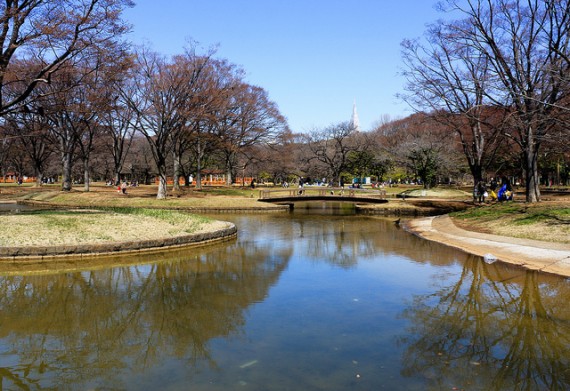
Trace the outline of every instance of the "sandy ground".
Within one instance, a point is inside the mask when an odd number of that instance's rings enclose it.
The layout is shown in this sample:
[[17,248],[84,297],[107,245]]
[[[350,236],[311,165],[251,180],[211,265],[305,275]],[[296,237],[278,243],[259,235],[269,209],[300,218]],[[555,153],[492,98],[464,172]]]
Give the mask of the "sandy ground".
[[487,261],[496,260],[521,266],[525,268],[570,277],[570,244],[545,242],[541,241],[508,237],[469,231],[457,227],[449,216],[430,217],[412,220],[402,223],[405,229],[425,239],[445,244],[475,255],[482,256]]

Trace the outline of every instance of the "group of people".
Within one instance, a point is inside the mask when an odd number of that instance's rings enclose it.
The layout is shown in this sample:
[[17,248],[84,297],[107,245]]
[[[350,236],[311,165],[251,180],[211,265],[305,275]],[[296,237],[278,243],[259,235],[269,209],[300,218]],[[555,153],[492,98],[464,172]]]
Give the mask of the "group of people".
[[502,176],[500,185],[495,178],[492,178],[488,186],[485,181],[481,180],[474,185],[473,196],[473,201],[475,202],[484,203],[488,198],[492,201],[506,201],[513,200],[514,191],[511,183],[507,177]]

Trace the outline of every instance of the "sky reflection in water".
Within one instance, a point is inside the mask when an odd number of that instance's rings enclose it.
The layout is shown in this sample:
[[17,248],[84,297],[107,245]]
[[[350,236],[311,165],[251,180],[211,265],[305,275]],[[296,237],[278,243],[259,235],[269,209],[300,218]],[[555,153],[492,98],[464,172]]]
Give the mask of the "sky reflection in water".
[[215,217],[236,222],[240,233],[237,241],[200,249],[192,249],[119,261],[129,266],[44,275],[0,275],[0,378],[3,389],[31,389],[226,390],[280,390],[461,389],[478,390],[526,389],[566,389],[570,387],[569,356],[570,316],[567,304],[570,294],[568,280],[524,271],[497,263],[489,265],[478,258],[419,239],[396,228],[390,220],[351,216],[281,214],[277,215],[219,215]]

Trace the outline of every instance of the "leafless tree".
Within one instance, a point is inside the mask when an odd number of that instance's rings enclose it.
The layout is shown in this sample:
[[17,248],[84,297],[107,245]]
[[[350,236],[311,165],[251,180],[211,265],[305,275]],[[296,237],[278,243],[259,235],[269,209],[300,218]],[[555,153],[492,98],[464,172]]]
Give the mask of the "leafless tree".
[[174,61],[170,61],[147,48],[143,48],[138,51],[132,73],[132,89],[124,90],[121,94],[131,109],[135,111],[137,118],[136,128],[144,135],[151,147],[152,154],[158,171],[159,183],[157,198],[164,199],[167,195],[167,160],[172,154],[189,121],[189,107],[193,94],[193,86],[200,81],[201,74],[209,60],[209,56],[195,56],[192,52],[187,52],[185,57],[177,57]]
[[[86,49],[97,46],[101,47],[116,39],[129,28],[120,19],[122,9],[134,5],[131,0],[13,0],[0,3],[0,116],[18,109],[27,100],[38,84],[46,84],[52,80],[52,76],[66,61],[82,55]],[[30,61],[42,65],[33,71],[19,72],[11,66],[15,59],[22,61]],[[17,94],[4,94],[5,87],[13,83],[17,83],[22,85]]]
[[398,134],[396,145],[394,149],[395,160],[405,167],[412,173],[414,177],[421,180],[423,186],[427,189],[437,185],[438,179],[444,176],[448,176],[454,166],[453,157],[455,154],[453,143],[449,143],[449,138],[447,129],[432,117],[424,114],[415,114],[408,119],[409,125],[406,130]]
[[272,141],[277,133],[281,132],[287,127],[285,118],[280,113],[276,104],[270,100],[266,91],[260,87],[241,82],[233,87],[223,114],[218,118],[217,133],[220,151],[223,155],[226,172],[226,178],[227,184],[231,184],[235,175],[239,155],[253,146]]
[[27,155],[28,159],[33,166],[34,174],[36,181],[36,186],[41,186],[45,172],[47,162],[51,159],[55,152],[55,150],[49,136],[49,122],[45,117],[37,114],[37,109],[33,108],[29,112],[5,114],[6,134],[13,138],[14,142],[20,146],[20,153]]
[[107,91],[107,96],[111,97],[107,105],[101,112],[99,118],[101,124],[103,128],[104,145],[111,155],[113,163],[113,178],[115,183],[119,183],[121,178],[120,175],[134,138],[135,125],[137,121],[135,111],[118,95],[121,87],[117,86],[124,83],[120,81],[111,86],[109,91]]
[[[86,91],[85,97],[86,105],[93,116],[92,120],[86,123],[86,131],[83,138],[84,143],[80,144],[81,155],[84,163],[84,173],[85,189],[89,190],[90,155],[93,149],[104,148],[109,152],[113,161],[114,179],[118,182],[120,178],[120,172],[131,143],[134,129],[132,124],[136,122],[136,115],[120,96],[121,86],[127,85],[126,81],[127,73],[132,65],[132,57],[125,46],[115,45],[96,52],[89,64],[89,73],[83,83],[83,87]],[[98,142],[94,142],[96,137]]]
[[121,95],[129,107],[135,112],[138,119],[135,127],[147,140],[151,147],[152,155],[157,167],[160,182],[157,195],[157,199],[164,199],[167,195],[167,180],[166,163],[167,157],[171,150],[171,141],[169,134],[172,130],[180,126],[180,119],[177,114],[182,108],[182,102],[176,99],[176,95],[182,88],[180,80],[176,80],[176,76],[168,72],[168,64],[165,58],[147,48],[143,48],[138,51],[131,77],[132,87],[121,91]]
[[256,147],[256,155],[258,163],[259,171],[264,171],[269,174],[273,183],[282,183],[287,182],[296,174],[299,169],[299,165],[296,156],[299,148],[295,141],[295,137],[288,128],[279,133],[273,142]]
[[426,110],[432,113],[433,118],[442,122],[458,136],[458,140],[469,165],[475,184],[482,179],[484,170],[492,164],[497,148],[501,126],[501,120],[506,110],[491,106],[491,100],[487,97],[493,87],[488,58],[479,54],[474,47],[466,43],[463,36],[455,34],[457,21],[450,24],[440,21],[431,25],[425,35],[426,43],[419,40],[406,40],[402,43],[404,64],[407,68],[402,72],[408,81],[406,88],[408,93],[400,96],[418,112]]
[[510,130],[504,133],[518,144],[521,151],[526,189],[526,202],[536,202],[540,200],[538,163],[542,144],[549,136],[556,123],[556,119],[569,92],[570,66],[568,59],[570,40],[570,2],[555,0],[533,0],[525,1],[503,0],[447,0],[441,3],[445,9],[457,12],[465,18],[450,25],[453,34],[461,39],[478,56],[486,61],[493,85],[484,92],[487,99],[494,104],[504,107],[509,112],[508,125]]
[[[229,69],[234,67],[226,62],[228,61],[211,58],[215,54],[215,49],[209,49],[205,55],[197,54],[195,43],[186,49],[184,54],[174,57],[173,66],[186,76],[185,105],[181,127],[178,131],[171,133],[173,162],[173,178],[174,190],[179,190],[179,179],[184,168],[183,157],[187,152],[194,151],[197,162],[200,166],[205,153],[212,147],[209,125],[218,108],[220,92],[225,88],[223,82]],[[201,182],[200,173],[196,179]]]
[[38,114],[44,117],[47,121],[51,139],[54,146],[60,155],[62,167],[62,191],[68,191],[72,189],[72,181],[73,164],[77,156],[77,148],[85,130],[86,122],[91,121],[93,116],[86,106],[85,95],[85,90],[82,85],[82,79],[85,75],[69,62],[65,69],[61,68],[57,74],[53,76],[51,82],[37,87],[33,94],[39,95],[33,99],[38,105]]
[[361,151],[365,146],[362,138],[357,136],[352,126],[348,122],[344,122],[321,129],[316,130],[306,136],[306,142],[310,153],[307,157],[307,162],[317,162],[321,164],[326,171],[327,176],[331,178],[334,183],[340,183],[341,175],[348,167],[349,163],[349,156],[352,152]]

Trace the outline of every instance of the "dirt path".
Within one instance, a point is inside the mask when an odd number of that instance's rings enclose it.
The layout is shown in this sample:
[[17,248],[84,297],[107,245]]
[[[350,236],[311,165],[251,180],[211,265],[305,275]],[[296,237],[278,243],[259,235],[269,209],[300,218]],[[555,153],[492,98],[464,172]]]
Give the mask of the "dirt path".
[[570,277],[570,245],[514,238],[474,232],[465,230],[457,227],[449,216],[430,217],[412,220],[402,224],[405,229],[423,238],[457,248],[469,253],[491,259],[496,259],[508,263],[518,265],[531,270],[538,270],[563,276]]

